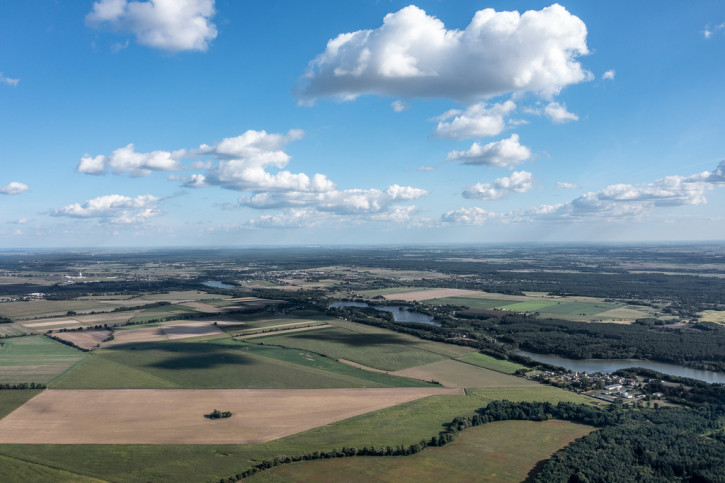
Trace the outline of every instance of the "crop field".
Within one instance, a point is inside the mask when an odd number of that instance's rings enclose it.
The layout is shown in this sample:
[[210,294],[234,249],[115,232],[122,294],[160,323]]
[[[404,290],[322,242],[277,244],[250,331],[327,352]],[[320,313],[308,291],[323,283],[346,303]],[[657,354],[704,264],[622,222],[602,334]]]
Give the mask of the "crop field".
[[34,336],[19,337],[8,339],[3,339],[0,348],[0,383],[49,383],[70,368],[75,364],[85,358],[87,354],[46,337],[38,335]]
[[539,384],[519,377],[505,374],[455,360],[449,359],[394,372],[395,375],[429,381],[435,381],[447,387],[465,387],[470,388],[493,387],[530,386]]
[[16,323],[8,323],[4,324],[0,324],[0,338],[11,337],[15,337],[33,333],[33,330]]
[[557,305],[557,302],[547,301],[527,301],[525,302],[520,302],[496,307],[497,309],[514,311],[521,312],[530,312],[539,311],[548,307],[555,306]]
[[0,304],[0,315],[15,320],[31,319],[35,317],[64,316],[70,310],[80,313],[95,311],[100,311],[107,312],[117,307],[128,305],[126,301],[113,301],[112,303],[95,300],[71,300],[67,301],[41,300],[31,300],[33,301],[16,302],[12,302]]
[[258,474],[250,478],[250,482],[283,482],[330,481],[363,482],[376,481],[396,483],[402,481],[447,481],[516,482],[523,481],[538,462],[549,457],[556,451],[592,431],[593,427],[562,421],[551,420],[542,422],[520,421],[501,421],[465,430],[450,444],[443,447],[429,448],[418,454],[405,457],[361,457],[303,462],[280,466]]
[[540,309],[541,313],[561,315],[584,315],[588,316],[600,314],[604,312],[625,307],[624,305],[620,304],[601,302],[588,302],[562,301],[553,305]]
[[103,329],[98,330],[93,330],[77,332],[59,332],[53,336],[68,342],[81,349],[92,350],[112,334],[111,330]]
[[526,368],[525,366],[509,361],[498,359],[482,353],[473,352],[461,356],[457,358],[458,360],[481,367],[495,371],[502,372],[508,374],[512,374],[517,370]]
[[490,401],[500,399],[556,402],[560,401],[587,402],[585,397],[549,386],[509,388],[486,388],[467,391],[467,396],[431,396],[319,427],[261,445],[95,445],[88,444],[64,445],[34,445],[6,444],[0,445],[0,454],[51,467],[114,481],[147,481],[151,474],[156,481],[218,481],[262,460],[281,454],[300,454],[314,449],[327,450],[344,446],[382,446],[402,444],[409,445],[431,437],[443,429],[443,425],[457,416],[470,414]]
[[504,305],[511,303],[512,300],[500,298],[456,297],[446,297],[442,298],[439,298],[423,300],[424,303],[435,305],[447,304],[452,305],[465,306],[474,309],[480,309],[491,310]]
[[0,420],[32,398],[42,392],[42,390],[0,390]]
[[307,354],[294,351],[284,355],[279,352],[266,352],[262,346],[256,347],[224,338],[217,338],[208,340],[147,342],[114,346],[95,351],[87,362],[70,372],[52,387],[61,389],[208,388],[246,389],[251,388],[324,388],[422,386],[417,382],[368,372],[313,354]]
[[300,333],[285,335],[264,337],[264,343],[299,349],[324,354],[335,359],[343,358],[361,364],[379,369],[393,371],[425,364],[446,358],[445,356],[424,350],[411,345],[409,340],[396,333],[361,333],[338,327],[317,330],[312,333]]
[[[347,418],[436,394],[463,394],[456,389],[430,388],[270,390],[52,390],[45,391],[0,421],[0,443],[47,444],[258,444]],[[203,417],[216,407],[233,412],[231,418],[216,421]]]
[[371,298],[377,296],[384,296],[403,293],[416,292],[431,290],[436,290],[434,289],[427,289],[423,287],[417,287],[411,286],[409,287],[394,287],[382,289],[364,290],[358,292],[362,295]]
[[24,483],[29,481],[68,482],[89,483],[100,482],[104,481],[79,474],[53,468],[44,465],[32,463],[16,458],[4,456],[0,456],[0,467],[3,473],[3,483]]
[[146,309],[135,315],[129,322],[143,322],[160,319],[167,319],[180,316],[192,314],[200,314],[200,312],[190,307],[187,307],[183,305],[175,304],[177,305],[168,305]]

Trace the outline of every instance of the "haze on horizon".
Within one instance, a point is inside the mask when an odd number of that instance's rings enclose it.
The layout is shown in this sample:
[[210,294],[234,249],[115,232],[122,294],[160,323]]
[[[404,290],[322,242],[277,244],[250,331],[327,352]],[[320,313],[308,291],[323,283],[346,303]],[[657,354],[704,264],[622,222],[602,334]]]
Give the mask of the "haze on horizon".
[[725,8],[720,1],[564,2],[374,2],[309,2],[145,1],[107,0],[60,3],[43,0],[35,2],[5,2],[0,8],[0,247],[126,247],[573,242],[707,241],[725,239],[725,89]]

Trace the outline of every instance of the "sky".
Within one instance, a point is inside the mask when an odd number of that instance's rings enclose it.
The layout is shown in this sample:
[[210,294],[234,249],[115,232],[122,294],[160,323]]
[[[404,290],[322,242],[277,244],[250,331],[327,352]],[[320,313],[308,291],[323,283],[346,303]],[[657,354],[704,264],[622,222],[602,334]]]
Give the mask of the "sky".
[[535,1],[350,1],[118,0],[66,1],[0,2],[0,248],[125,247],[580,242],[724,241],[725,237],[725,4],[720,0],[689,2],[662,0],[551,3]]

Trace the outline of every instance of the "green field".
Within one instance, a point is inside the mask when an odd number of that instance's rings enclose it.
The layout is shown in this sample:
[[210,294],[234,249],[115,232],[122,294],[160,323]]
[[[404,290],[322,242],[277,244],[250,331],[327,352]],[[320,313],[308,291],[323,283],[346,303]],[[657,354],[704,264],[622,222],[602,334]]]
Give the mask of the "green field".
[[484,368],[509,374],[513,374],[517,370],[526,368],[525,366],[509,361],[498,359],[488,355],[480,353],[469,353],[457,358],[458,360]]
[[88,354],[55,341],[45,336],[38,335],[3,339],[0,348],[0,383],[28,383],[32,382],[48,384],[75,364],[88,356]]
[[390,371],[394,371],[425,364],[447,358],[445,356],[409,345],[410,341],[396,333],[361,333],[338,327],[319,329],[309,333],[302,332],[285,335],[263,337],[263,343],[277,345],[320,353],[335,359],[345,359],[367,366]]
[[327,450],[344,446],[394,446],[398,444],[409,445],[437,434],[456,416],[472,414],[475,410],[493,400],[506,399],[513,401],[531,400],[556,402],[560,401],[587,402],[586,398],[554,387],[539,385],[528,387],[475,389],[466,396],[434,396],[352,418],[260,445],[0,445],[0,455],[13,456],[29,462],[114,481],[217,481],[237,473],[263,460],[282,454],[301,454],[318,449]]
[[495,422],[465,430],[450,444],[443,447],[429,448],[419,454],[394,457],[360,457],[320,460],[283,465],[258,474],[248,479],[252,482],[272,482],[343,481],[347,482],[464,481],[518,482],[523,481],[540,460],[549,458],[552,454],[572,441],[589,433],[595,428],[564,421],[551,420],[543,422],[521,421],[507,421]]
[[41,392],[43,390],[0,390],[0,420],[4,417]]
[[120,345],[94,352],[88,361],[71,371],[63,378],[52,386],[57,389],[196,388],[268,388],[273,389],[298,388],[386,387],[421,386],[426,384],[417,381],[361,370],[315,354],[260,345],[245,344],[225,338],[218,339],[151,342]]
[[193,314],[202,314],[193,308],[181,305],[163,305],[165,306],[154,307],[144,310],[133,317],[130,322],[134,323],[160,319],[167,319],[184,315]]
[[392,288],[365,290],[359,291],[358,293],[364,296],[370,298],[381,295],[389,295],[393,294],[410,292],[422,290],[426,290],[426,287],[394,287]]
[[503,305],[496,307],[497,309],[514,311],[521,312],[532,312],[539,311],[548,307],[555,306],[557,305],[557,302],[541,300],[536,300],[532,301],[529,301]]
[[0,338],[14,337],[31,334],[33,333],[33,330],[16,323],[7,323],[3,324],[0,324]]
[[25,483],[30,481],[67,482],[77,482],[84,483],[99,482],[104,481],[97,479],[39,464],[27,462],[15,457],[0,456],[0,469],[2,472],[2,481],[5,483]]
[[587,316],[594,315],[610,310],[627,306],[622,304],[599,302],[575,302],[562,302],[561,304],[550,306],[539,311],[544,314],[569,315],[578,315],[583,314]]

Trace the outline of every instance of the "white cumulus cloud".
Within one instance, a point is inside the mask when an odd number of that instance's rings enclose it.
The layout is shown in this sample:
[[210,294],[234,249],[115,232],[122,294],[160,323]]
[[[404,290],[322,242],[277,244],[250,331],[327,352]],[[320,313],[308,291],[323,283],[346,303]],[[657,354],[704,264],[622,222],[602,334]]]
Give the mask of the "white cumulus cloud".
[[575,184],[566,182],[557,182],[555,186],[558,189],[579,189],[579,186]]
[[317,98],[331,96],[349,100],[363,94],[410,97],[439,97],[467,100],[513,92],[530,91],[547,95],[556,94],[565,86],[587,80],[592,77],[576,59],[588,53],[586,24],[560,5],[555,4],[538,11],[508,11],[498,12],[490,8],[476,12],[470,24],[463,30],[447,29],[441,21],[412,5],[384,17],[382,26],[375,29],[343,33],[328,42],[325,51],[314,59],[297,87],[297,96],[303,101],[313,101]]
[[117,0],[101,0],[94,3],[92,11],[86,16],[87,25],[98,28],[108,25],[115,30],[132,32],[140,43],[151,47],[174,52],[188,50],[207,51],[210,42],[217,36],[216,26],[211,20],[215,14],[214,0],[159,0],[139,1]]
[[544,112],[547,117],[553,122],[559,124],[579,120],[579,117],[575,114],[568,111],[565,105],[561,104],[557,102],[551,102],[545,107]]
[[165,151],[155,151],[148,153],[140,153],[136,152],[133,144],[128,144],[127,146],[117,149],[109,156],[102,155],[92,156],[85,154],[80,160],[76,172],[90,174],[103,174],[110,168],[118,174],[123,173],[130,173],[133,177],[148,176],[153,171],[170,171],[182,169],[179,159],[185,154],[184,150],[171,152]]
[[13,181],[7,185],[0,188],[0,193],[8,195],[14,195],[22,193],[30,189],[29,188],[28,185],[17,181]]
[[394,112],[401,112],[405,110],[409,109],[409,105],[404,102],[400,100],[396,100],[391,103],[391,106]]
[[487,200],[494,200],[499,199],[512,192],[519,193],[523,193],[532,189],[533,185],[533,177],[532,173],[525,171],[515,171],[510,176],[498,178],[492,183],[477,183],[469,187],[462,193],[465,198]]
[[438,137],[457,139],[494,136],[502,132],[506,125],[505,117],[517,108],[513,101],[509,100],[487,107],[485,103],[477,103],[470,106],[464,111],[451,110],[436,118],[439,122],[434,133]]
[[157,204],[159,199],[152,195],[140,195],[134,198],[116,194],[97,197],[81,203],[74,203],[52,211],[50,216],[65,216],[75,218],[97,218],[102,221],[117,224],[133,224],[140,223],[160,214]]
[[489,143],[483,146],[475,141],[467,151],[459,151],[455,150],[448,153],[445,161],[460,161],[464,164],[475,165],[483,165],[501,167],[511,167],[522,163],[532,158],[531,150],[527,147],[520,144],[518,134],[513,134],[508,138]]
[[615,74],[616,74],[615,70],[608,70],[602,75],[602,79],[607,80],[612,80],[615,78]]
[[441,218],[442,221],[448,223],[456,223],[478,225],[484,224],[486,222],[499,217],[496,213],[488,211],[478,207],[472,207],[470,208],[463,208],[449,211],[443,214]]

